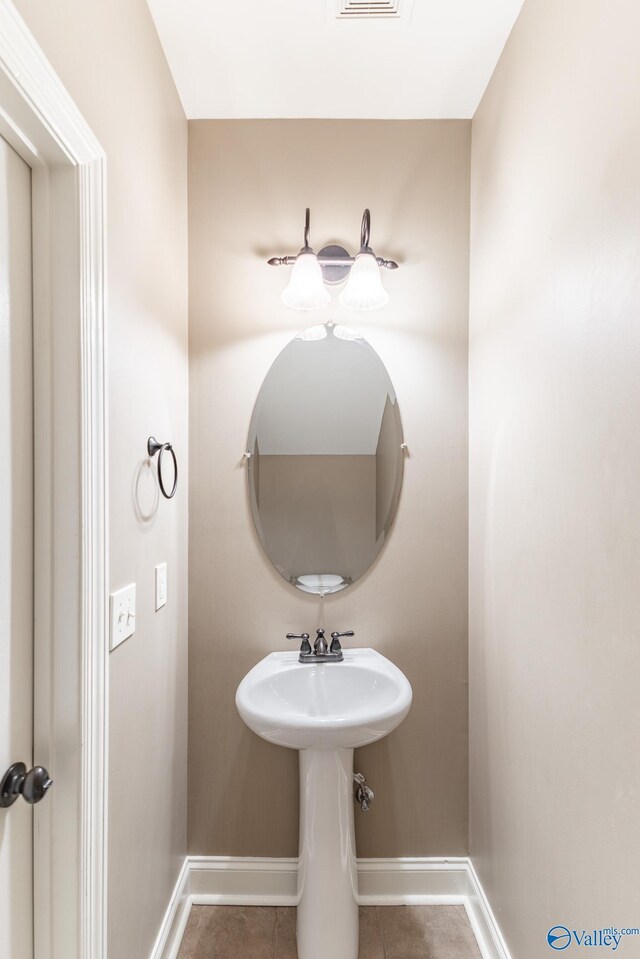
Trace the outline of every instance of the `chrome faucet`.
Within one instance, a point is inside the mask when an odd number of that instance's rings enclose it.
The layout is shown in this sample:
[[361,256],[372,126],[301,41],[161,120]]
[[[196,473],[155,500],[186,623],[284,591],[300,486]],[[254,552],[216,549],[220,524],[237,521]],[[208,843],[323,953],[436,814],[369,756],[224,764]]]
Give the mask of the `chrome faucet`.
[[332,632],[330,647],[325,637],[325,632],[324,628],[318,628],[315,642],[312,650],[309,640],[309,633],[298,634],[286,633],[286,639],[301,639],[301,644],[299,658],[299,663],[318,663],[341,662],[344,658],[340,642],[340,638],[354,635],[354,631],[350,630],[343,632]]

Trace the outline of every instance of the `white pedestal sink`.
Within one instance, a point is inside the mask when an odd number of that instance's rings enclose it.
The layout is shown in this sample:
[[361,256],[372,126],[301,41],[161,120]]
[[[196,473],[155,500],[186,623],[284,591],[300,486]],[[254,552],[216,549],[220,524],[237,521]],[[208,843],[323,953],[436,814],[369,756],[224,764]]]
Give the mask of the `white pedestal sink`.
[[300,832],[297,929],[298,959],[357,959],[358,947],[357,879],[354,835],[353,748],[374,742],[388,734],[402,722],[411,707],[412,693],[409,681],[393,663],[372,649],[345,650],[343,663],[299,664],[297,652],[275,652],[264,658],[242,679],[235,698],[240,716],[253,731],[270,742],[300,750]]

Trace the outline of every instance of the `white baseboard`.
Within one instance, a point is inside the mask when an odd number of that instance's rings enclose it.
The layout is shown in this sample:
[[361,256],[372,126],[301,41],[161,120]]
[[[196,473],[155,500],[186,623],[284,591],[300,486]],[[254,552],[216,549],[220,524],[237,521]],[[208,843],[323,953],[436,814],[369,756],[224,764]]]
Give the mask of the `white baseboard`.
[[359,904],[364,905],[399,905],[440,903],[445,904],[462,904],[467,893],[467,860],[463,858],[427,858],[417,859],[406,858],[402,859],[358,859]]
[[[430,905],[459,904],[464,905],[479,946],[483,959],[510,959],[509,953],[472,863],[469,858],[358,859],[359,903],[363,905]],[[176,959],[192,905],[252,905],[295,906],[297,902],[297,859],[274,859],[192,856],[185,859],[153,950],[149,959]]]
[[[486,895],[475,870],[472,859],[468,859],[468,896],[465,905],[474,933],[482,951],[482,942],[487,947],[486,959],[511,959],[509,951]],[[485,959],[485,955],[483,951],[483,959]]]
[[297,881],[298,859],[272,859],[220,857],[195,857],[189,857],[190,867],[190,892],[194,905],[252,905],[297,906]]
[[191,903],[189,890],[190,884],[190,860],[187,856],[183,863],[151,954],[149,959],[173,959],[177,956],[191,908]]

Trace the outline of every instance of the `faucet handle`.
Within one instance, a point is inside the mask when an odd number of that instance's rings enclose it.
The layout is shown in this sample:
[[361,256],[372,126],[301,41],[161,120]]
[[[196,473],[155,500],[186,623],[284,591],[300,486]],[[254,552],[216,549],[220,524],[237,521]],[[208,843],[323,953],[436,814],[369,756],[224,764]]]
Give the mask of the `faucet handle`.
[[331,633],[331,641],[332,639],[330,650],[333,653],[338,653],[341,649],[340,638],[345,637],[350,637],[354,636],[354,630],[348,630],[343,632],[339,632],[335,631]]
[[305,632],[301,634],[286,633],[286,639],[298,639],[302,640],[300,649],[300,653],[307,654],[311,652],[311,647],[309,641],[309,634]]

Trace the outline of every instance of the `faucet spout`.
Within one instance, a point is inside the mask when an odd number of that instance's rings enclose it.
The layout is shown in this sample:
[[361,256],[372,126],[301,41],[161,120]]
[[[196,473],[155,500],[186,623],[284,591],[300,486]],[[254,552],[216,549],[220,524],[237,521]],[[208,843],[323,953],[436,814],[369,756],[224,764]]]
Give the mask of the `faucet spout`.
[[315,655],[319,656],[323,656],[327,654],[329,647],[325,637],[325,630],[321,628],[317,629],[317,634],[314,646]]

